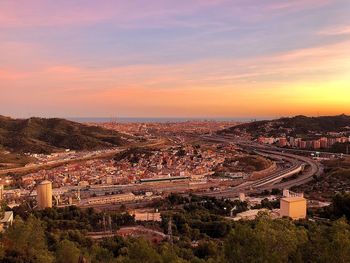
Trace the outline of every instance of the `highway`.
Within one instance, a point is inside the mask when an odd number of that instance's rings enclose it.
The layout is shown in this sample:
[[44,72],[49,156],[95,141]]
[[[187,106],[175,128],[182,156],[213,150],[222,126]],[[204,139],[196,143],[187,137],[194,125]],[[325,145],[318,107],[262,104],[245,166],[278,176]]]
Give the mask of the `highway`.
[[[314,175],[321,175],[323,170],[321,165],[317,162],[307,157],[289,153],[285,153],[284,150],[276,147],[272,150],[268,148],[253,142],[245,142],[235,141],[230,138],[216,136],[209,137],[210,141],[217,141],[223,143],[233,143],[239,146],[244,150],[248,151],[252,151],[262,156],[273,159],[279,159],[289,163],[291,166],[275,172],[263,178],[256,181],[247,181],[235,187],[228,189],[201,193],[201,195],[220,197],[235,197],[239,192],[252,193],[258,193],[264,190],[270,190],[274,188],[280,188],[278,189],[288,188],[306,183],[312,180]],[[297,174],[296,178],[290,179],[286,181],[282,180]]]
[[264,178],[256,181],[249,186],[253,188],[258,188],[267,185],[272,184],[276,182],[278,182],[285,178],[287,178],[294,175],[299,173],[302,172],[303,168],[303,165],[301,164],[295,164],[290,168],[283,170]]

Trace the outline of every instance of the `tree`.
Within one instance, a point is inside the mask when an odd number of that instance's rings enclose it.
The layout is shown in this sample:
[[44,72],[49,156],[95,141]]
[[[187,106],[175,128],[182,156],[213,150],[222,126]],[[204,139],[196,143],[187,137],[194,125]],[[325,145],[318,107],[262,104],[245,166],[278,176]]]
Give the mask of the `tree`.
[[282,193],[282,191],[281,190],[277,188],[273,188],[271,191],[271,195],[281,195]]
[[225,261],[229,263],[246,263],[253,262],[262,254],[257,252],[259,245],[254,233],[253,229],[248,225],[242,224],[238,224],[232,231],[226,240],[224,246],[224,253]]
[[338,220],[333,222],[330,226],[319,223],[308,223],[308,230],[309,242],[302,247],[304,248],[301,249],[303,257],[303,262],[311,262],[326,263],[330,262],[335,263],[341,263],[350,262],[350,227],[344,218]]
[[96,244],[92,247],[91,256],[92,260],[90,261],[93,263],[110,263],[114,261],[113,253],[110,251]]
[[330,262],[336,262],[343,263],[350,262],[350,227],[344,218],[334,222],[329,230],[329,234],[330,242],[327,248],[327,255],[323,258]]
[[336,194],[332,201],[332,210],[331,212],[334,217],[339,218],[345,215],[349,220],[350,218],[350,193],[346,193],[342,194]]
[[167,263],[182,263],[188,262],[184,260],[178,257],[178,256],[171,245],[166,243],[161,247],[160,255],[161,253],[162,262]]
[[199,243],[197,248],[195,250],[195,255],[199,258],[207,260],[208,259],[212,257],[216,257],[218,254],[218,248],[216,243],[212,241],[203,241]]
[[53,262],[53,257],[48,250],[44,232],[44,228],[41,221],[32,216],[31,215],[25,223],[20,217],[16,217],[14,225],[5,233],[3,241],[4,246],[5,250],[4,262],[23,262],[48,263]]
[[152,248],[149,243],[142,239],[138,239],[140,240],[135,240],[130,246],[128,250],[128,255],[125,259],[124,257],[123,263],[141,263],[139,262],[146,263],[162,263],[162,260],[160,256],[157,252],[157,251]]
[[308,242],[306,232],[303,228],[298,229],[293,222],[286,219],[271,220],[267,215],[261,215],[257,220],[254,228],[247,224],[241,223],[237,225],[229,236],[225,243],[225,258],[227,262],[246,263],[279,263],[290,262],[292,258],[296,263],[300,259],[299,248]]
[[122,254],[122,249],[126,247],[126,242],[123,238],[119,236],[114,236],[116,237],[104,238],[101,242],[101,246],[109,251],[113,253],[114,257],[117,257]]
[[67,240],[63,240],[58,244],[55,255],[56,257],[55,263],[78,263],[80,258],[81,252],[78,248],[74,242]]

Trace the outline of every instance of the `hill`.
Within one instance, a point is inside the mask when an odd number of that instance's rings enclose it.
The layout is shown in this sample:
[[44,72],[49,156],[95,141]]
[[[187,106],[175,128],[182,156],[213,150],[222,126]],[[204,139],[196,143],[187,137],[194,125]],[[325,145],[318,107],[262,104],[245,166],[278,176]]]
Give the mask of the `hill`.
[[97,127],[88,126],[78,123],[62,119],[55,118],[51,119],[36,118],[24,119],[13,119],[8,117],[0,116],[0,149],[7,150],[12,152],[23,153],[27,152],[36,153],[49,153],[63,149],[82,150],[92,150],[121,145],[125,143],[121,136],[118,132]]
[[244,132],[248,133],[254,136],[263,135],[274,136],[278,136],[282,133],[291,136],[304,136],[309,135],[313,133],[318,133],[323,134],[329,132],[350,132],[350,116],[345,115],[332,116],[312,117],[307,117],[301,115],[289,118],[281,118],[276,120],[266,121],[258,121],[250,123],[247,123],[236,126],[221,131],[218,133],[225,134],[234,134]]

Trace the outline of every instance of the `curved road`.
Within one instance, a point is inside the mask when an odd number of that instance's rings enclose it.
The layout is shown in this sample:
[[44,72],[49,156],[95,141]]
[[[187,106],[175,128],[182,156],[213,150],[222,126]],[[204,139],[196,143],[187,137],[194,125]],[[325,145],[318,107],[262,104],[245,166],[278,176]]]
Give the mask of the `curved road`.
[[[214,141],[218,141],[222,143],[233,143],[248,151],[253,151],[266,157],[272,156],[276,158],[280,158],[292,164],[292,166],[281,171],[276,172],[260,180],[252,182],[246,182],[230,189],[203,193],[200,194],[203,195],[221,197],[230,197],[235,196],[240,192],[253,193],[257,193],[263,190],[270,190],[273,188],[288,188],[306,183],[312,180],[314,175],[320,175],[323,171],[321,165],[315,161],[307,157],[283,152],[283,149],[274,148],[274,151],[268,148],[251,142],[238,142],[230,138],[214,136],[207,139]],[[302,166],[306,166],[306,170],[295,178],[281,183],[282,178],[287,178],[300,172]]]

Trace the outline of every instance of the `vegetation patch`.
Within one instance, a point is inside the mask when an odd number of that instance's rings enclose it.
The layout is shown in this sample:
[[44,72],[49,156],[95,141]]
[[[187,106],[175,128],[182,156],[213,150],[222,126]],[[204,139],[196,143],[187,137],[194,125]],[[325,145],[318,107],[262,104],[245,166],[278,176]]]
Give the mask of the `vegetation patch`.
[[121,145],[125,143],[121,135],[117,132],[94,126],[87,126],[79,123],[73,122],[63,119],[45,119],[41,118],[19,119],[13,119],[0,116],[0,147],[9,151],[19,153],[51,153],[57,151],[62,151],[63,149],[80,150],[93,150],[112,147]]

